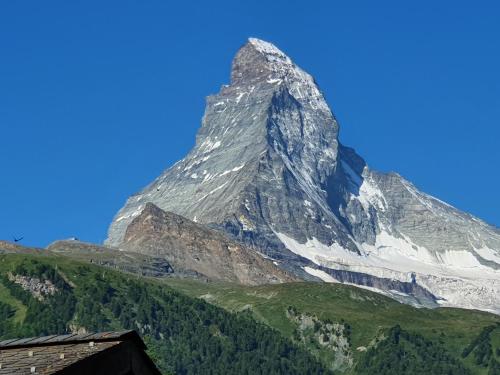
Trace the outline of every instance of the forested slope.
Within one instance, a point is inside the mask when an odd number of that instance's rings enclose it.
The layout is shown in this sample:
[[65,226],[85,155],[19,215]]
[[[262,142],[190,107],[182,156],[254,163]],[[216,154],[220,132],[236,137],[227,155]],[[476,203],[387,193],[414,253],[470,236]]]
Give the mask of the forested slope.
[[156,282],[141,280],[134,276],[71,261],[63,258],[8,255],[1,255],[0,260],[1,287],[0,292],[0,336],[4,338],[37,336],[74,331],[100,331],[126,329],[137,329],[149,345],[151,354],[160,368],[167,373],[185,374],[222,373],[243,374],[277,373],[290,374],[321,374],[329,372],[305,349],[285,338],[278,332],[261,323],[244,313],[234,314],[200,300],[186,296]]
[[204,282],[173,278],[151,279],[79,262],[65,256],[26,254],[0,254],[0,334],[2,338],[34,336],[66,332],[135,329],[143,336],[156,363],[166,373],[191,374],[432,374],[499,374],[500,350],[500,318],[494,314],[458,309],[417,309],[365,290],[340,284],[296,283],[252,287],[223,283]]

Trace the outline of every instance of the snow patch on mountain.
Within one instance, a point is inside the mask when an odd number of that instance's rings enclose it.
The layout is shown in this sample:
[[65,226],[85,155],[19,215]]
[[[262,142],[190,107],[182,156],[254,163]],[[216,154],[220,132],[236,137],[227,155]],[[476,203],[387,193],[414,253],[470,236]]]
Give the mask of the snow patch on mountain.
[[338,283],[338,281],[334,279],[334,278],[324,271],[310,267],[306,266],[305,265],[304,269],[307,273],[316,277],[317,277],[326,282],[333,283]]
[[474,252],[475,252],[481,257],[489,261],[495,262],[496,263],[500,265],[500,252],[496,252],[488,247],[484,247],[480,248],[474,248]]
[[[361,255],[347,250],[335,242],[329,246],[319,242],[316,238],[308,239],[305,243],[301,243],[283,233],[275,233],[281,242],[292,252],[311,261],[317,265],[332,269],[340,269],[363,273],[404,282],[411,282],[413,274],[418,284],[422,286],[441,299],[440,303],[444,306],[461,306],[467,308],[477,308],[500,313],[500,272],[485,266],[478,262],[469,252],[461,251],[448,251],[435,257],[427,248],[415,245],[406,235],[398,238],[386,232],[381,232],[377,237],[375,245],[359,244],[362,251]],[[305,271],[327,282],[326,272],[310,268]]]

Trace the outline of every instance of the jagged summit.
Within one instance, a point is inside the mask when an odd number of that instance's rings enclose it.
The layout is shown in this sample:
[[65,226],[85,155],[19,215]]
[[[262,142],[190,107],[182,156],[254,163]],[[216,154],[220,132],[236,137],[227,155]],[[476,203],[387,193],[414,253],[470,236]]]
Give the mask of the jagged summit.
[[[239,50],[232,62],[231,84],[248,83],[259,80],[264,80],[269,79],[270,74],[281,72],[281,80],[284,74],[289,71],[296,68],[289,57],[275,46],[268,42],[254,38],[249,38],[248,42]],[[274,79],[280,79],[277,75]]]
[[[273,44],[269,42],[255,38],[249,38],[247,45],[262,55],[263,55],[268,65],[272,67],[277,70],[286,69],[293,69],[297,68],[289,56],[288,56],[282,51]],[[238,53],[234,59],[238,59],[240,55]],[[280,67],[281,69],[277,68]]]
[[313,77],[296,65],[293,62],[285,53],[269,42],[254,38],[249,38],[248,42],[238,51],[232,63],[231,80],[231,85],[250,85],[254,88],[259,85],[271,85],[275,87],[284,84],[297,101],[313,106],[316,109],[332,114],[326,102]]
[[131,222],[142,213],[148,202],[202,224],[214,227],[272,259],[282,267],[305,279],[337,280],[375,288],[406,302],[478,308],[500,312],[500,234],[499,230],[424,193],[397,174],[386,174],[371,170],[355,151],[339,143],[337,122],[314,79],[271,43],[251,38],[236,54],[232,64],[231,83],[209,97],[195,146],[186,157],[167,170],[140,193],[130,197],[111,223],[107,244],[119,247]]
[[283,52],[273,44],[269,42],[257,38],[251,37],[248,39],[248,43],[254,47],[258,51],[266,55],[273,55],[288,62],[291,62],[290,58]]

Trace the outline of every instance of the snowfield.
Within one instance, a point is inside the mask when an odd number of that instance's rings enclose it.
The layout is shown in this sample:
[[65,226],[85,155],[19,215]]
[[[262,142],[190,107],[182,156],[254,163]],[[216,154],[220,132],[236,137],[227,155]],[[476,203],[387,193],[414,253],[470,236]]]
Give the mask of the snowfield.
[[[410,282],[412,273],[416,274],[416,282],[436,296],[440,298],[439,303],[444,306],[484,310],[500,314],[500,271],[490,268],[479,263],[471,253],[463,251],[448,251],[443,254],[434,257],[430,251],[414,244],[407,238],[402,239],[396,238],[383,231],[378,237],[375,245],[361,244],[362,254],[359,255],[346,249],[335,243],[329,246],[324,244],[313,238],[302,244],[283,233],[275,233],[281,242],[292,252],[323,267],[364,273],[378,277],[392,279],[405,282]],[[326,282],[337,282],[334,278],[322,270],[305,267],[306,272]],[[387,294],[377,288],[377,292]]]

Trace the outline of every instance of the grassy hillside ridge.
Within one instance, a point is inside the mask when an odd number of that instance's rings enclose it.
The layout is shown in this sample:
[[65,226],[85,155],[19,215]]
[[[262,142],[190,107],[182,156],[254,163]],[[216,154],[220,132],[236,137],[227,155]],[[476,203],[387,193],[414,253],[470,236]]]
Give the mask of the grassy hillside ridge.
[[[394,373],[421,374],[427,362],[436,362],[433,374],[464,374],[495,375],[500,356],[500,316],[477,311],[443,308],[433,310],[417,309],[372,292],[347,285],[303,282],[250,287],[234,284],[171,278],[152,279],[80,262],[66,255],[35,254],[0,254],[0,300],[5,306],[0,306],[0,313],[5,314],[7,323],[0,326],[0,336],[7,337],[60,333],[65,330],[85,330],[137,329],[149,345],[151,353],[164,371],[185,374],[204,373],[225,374],[256,373],[333,373],[337,374]],[[61,295],[47,295],[41,301],[9,279],[8,274],[50,280]],[[401,353],[397,360],[386,361],[388,351]],[[70,303],[52,303],[61,298]],[[467,356],[462,355],[467,347],[472,348]],[[485,328],[494,326],[486,335]],[[411,363],[401,359],[412,357]],[[430,349],[421,350],[422,345]]]
[[[25,337],[81,331],[100,331],[126,329],[137,329],[148,344],[153,359],[165,373],[188,374],[259,374],[285,373],[290,374],[326,374],[330,372],[303,347],[296,345],[268,326],[257,322],[247,313],[234,314],[198,299],[189,297],[154,281],[92,265],[85,264],[63,257],[12,254],[0,256],[0,281],[9,296],[0,305],[1,322],[0,338]],[[15,320],[15,313],[21,303],[25,309],[25,316],[22,322]]]
[[[488,367],[479,366],[472,361],[461,358],[462,351],[475,340],[485,327],[500,323],[500,316],[479,311],[450,308],[428,309],[418,309],[397,302],[387,297],[348,285],[319,283],[301,283],[270,285],[251,287],[231,284],[215,283],[205,283],[189,280],[168,279],[163,281],[168,285],[191,296],[200,298],[232,311],[250,310],[256,318],[282,332],[285,336],[293,338],[297,325],[287,317],[287,310],[292,307],[301,313],[317,317],[320,321],[345,322],[351,327],[350,339],[355,364],[366,354],[365,350],[394,326],[398,325],[407,332],[418,334],[435,343],[440,345],[455,358],[465,365],[473,374],[488,374]],[[496,329],[491,336],[493,352],[500,346],[496,338],[500,333],[500,329]],[[500,362],[500,357],[495,358]]]

